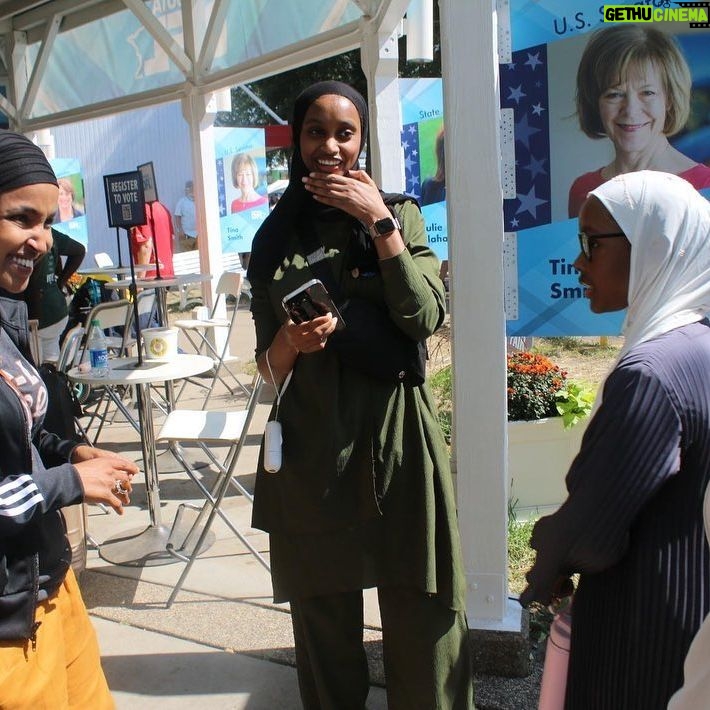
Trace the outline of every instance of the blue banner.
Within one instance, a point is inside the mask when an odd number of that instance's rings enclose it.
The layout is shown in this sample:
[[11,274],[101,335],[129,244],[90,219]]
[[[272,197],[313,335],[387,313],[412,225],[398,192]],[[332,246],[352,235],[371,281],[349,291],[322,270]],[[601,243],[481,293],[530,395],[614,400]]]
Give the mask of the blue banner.
[[[510,0],[510,21],[513,50],[549,43],[572,36],[587,32],[603,24],[603,7],[605,3],[599,0]],[[621,0],[607,4],[624,5],[639,4],[638,0]]]
[[[510,336],[555,335],[618,335],[624,314],[592,315],[577,281],[578,275],[571,265],[578,254],[576,214],[588,191],[602,182],[601,169],[614,164],[617,150],[624,151],[626,147],[603,134],[593,139],[581,131],[577,114],[577,71],[592,31],[616,26],[603,22],[603,3],[584,0],[510,0],[510,14],[512,53],[509,60],[500,65],[500,96],[502,115],[502,154],[515,158],[506,163],[504,175],[514,175],[514,181],[503,182],[506,190],[503,208],[506,237],[506,297],[507,331]],[[686,22],[643,24],[672,36],[692,76],[692,96],[687,124],[668,140],[674,148],[699,164],[694,184],[699,188],[706,186],[706,166],[710,166],[710,115],[704,107],[710,100],[710,34],[708,30],[690,28]],[[644,0],[643,4],[658,7],[666,0]]]
[[429,246],[441,260],[448,260],[448,242],[445,180],[443,175],[444,165],[443,93],[441,78],[425,79],[399,79],[403,127],[402,132],[402,143],[405,165],[405,192],[418,200],[425,220]]
[[221,237],[223,253],[241,253],[250,252],[252,239],[269,212],[266,179],[265,133],[263,128],[214,128],[214,134]]
[[75,159],[57,158],[49,161],[58,179],[59,189],[58,208],[54,218],[53,225],[57,230],[88,247],[88,234],[84,192],[84,184],[79,161]]
[[619,333],[625,311],[600,315],[591,312],[576,270],[572,265],[579,253],[579,245],[577,235],[577,221],[573,219],[524,230],[517,234],[518,300],[517,319],[507,321],[507,336],[523,336],[528,335],[549,336],[615,335]]

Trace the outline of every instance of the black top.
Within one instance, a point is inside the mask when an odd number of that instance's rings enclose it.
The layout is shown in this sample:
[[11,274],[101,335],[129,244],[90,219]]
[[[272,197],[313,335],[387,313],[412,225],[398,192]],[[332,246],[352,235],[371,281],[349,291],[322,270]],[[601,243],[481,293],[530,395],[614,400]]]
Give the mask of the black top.
[[703,499],[710,477],[710,330],[707,320],[680,328],[640,345],[626,354],[606,380],[602,405],[587,428],[580,451],[567,475],[568,499],[555,514],[541,519],[535,527],[532,541],[539,554],[522,601],[547,600],[557,576],[582,572],[573,603],[573,624],[566,707],[576,710],[662,710],[683,681],[682,666],[691,641],[710,609],[710,556],[703,532]]

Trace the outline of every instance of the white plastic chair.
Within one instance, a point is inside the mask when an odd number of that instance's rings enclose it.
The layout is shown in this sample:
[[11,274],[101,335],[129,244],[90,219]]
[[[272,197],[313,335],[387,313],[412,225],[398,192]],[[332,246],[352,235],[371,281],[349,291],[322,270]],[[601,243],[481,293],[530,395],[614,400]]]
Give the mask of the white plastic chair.
[[[151,319],[157,308],[157,301],[155,289],[146,289],[137,294],[137,307],[139,320],[143,316],[149,316],[145,319],[149,324]],[[130,352],[137,343],[134,336],[135,318],[135,312],[133,307],[131,306],[128,322],[128,336],[125,342],[126,349]]]
[[[106,336],[108,350],[122,356],[128,353],[130,337],[129,327],[132,316],[132,303],[126,299],[119,300],[103,302],[92,307],[84,322],[85,333],[89,334],[91,323],[94,319],[99,319],[102,330],[122,328],[121,336]],[[81,360],[88,356],[85,343]]]
[[[77,325],[67,332],[62,342],[59,355],[56,366],[57,371],[65,374],[73,367],[79,363],[82,349],[82,342],[85,332],[83,326]],[[73,394],[77,401],[83,406],[87,399],[91,388],[85,384],[79,384],[69,381],[72,388]],[[88,445],[90,442],[86,430],[77,416],[74,419],[78,431]]]
[[[234,471],[244,444],[254,412],[258,403],[262,379],[258,373],[254,379],[247,404],[243,410],[213,411],[176,409],[169,413],[155,441],[166,442],[174,456],[205,497],[205,501],[200,507],[186,502],[179,506],[167,546],[168,553],[187,563],[172,591],[166,605],[170,607],[183,584],[206,539],[216,515],[218,515],[265,569],[270,572],[269,563],[221,509],[223,499],[230,484],[251,503],[254,497],[234,476]],[[204,484],[199,474],[187,460],[183,448],[183,444],[196,444],[219,471],[218,479],[210,491]],[[197,518],[179,544],[173,539],[179,530],[181,520],[186,509],[198,510]],[[211,452],[214,445],[229,445],[228,451],[222,462]]]
[[[214,370],[211,382],[207,384],[192,377],[189,381],[207,390],[202,408],[206,407],[217,381],[221,381],[233,396],[235,390],[230,386],[222,375],[223,372],[228,373],[239,388],[249,397],[250,392],[228,368],[227,363],[239,360],[239,358],[228,354],[230,338],[236,321],[243,281],[242,273],[224,272],[219,279],[216,289],[217,296],[209,317],[204,319],[184,319],[176,320],[173,325],[182,331],[197,353],[212,357],[214,362]],[[215,317],[222,303],[226,306],[227,299],[230,295],[236,300],[230,317],[226,318]],[[215,334],[216,330],[222,330],[220,336],[224,338],[224,344],[219,351],[215,345]],[[178,395],[178,400],[184,389],[184,383]]]
[[111,257],[108,253],[95,253],[94,258],[95,262],[98,268],[106,268],[114,266],[113,261]]
[[[135,339],[131,337],[130,328],[133,316],[133,303],[126,299],[102,302],[94,306],[86,317],[84,328],[85,332],[89,333],[92,320],[98,319],[103,330],[112,329],[120,329],[121,335],[106,336],[108,352],[120,356],[128,356],[135,343]],[[137,422],[123,402],[124,391],[119,391],[115,388],[104,385],[101,389],[101,395],[92,406],[91,411],[84,410],[91,417],[84,428],[86,438],[94,423],[98,421],[97,429],[92,442],[94,446],[98,440],[104,425],[109,415],[109,405],[113,402],[131,424],[139,431]],[[87,342],[84,341],[78,362],[83,362],[88,359]]]

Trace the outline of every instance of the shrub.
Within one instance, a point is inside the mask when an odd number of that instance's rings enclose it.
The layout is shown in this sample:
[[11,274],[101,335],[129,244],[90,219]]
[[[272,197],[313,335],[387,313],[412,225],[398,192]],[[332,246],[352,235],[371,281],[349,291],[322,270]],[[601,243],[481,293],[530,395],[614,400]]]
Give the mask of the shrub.
[[443,433],[447,443],[451,444],[452,412],[452,388],[451,365],[448,365],[431,375],[429,382],[437,404],[439,422]]
[[[509,421],[530,420],[560,416],[565,429],[573,426],[590,413],[594,397],[593,391],[567,379],[567,374],[544,355],[527,352],[518,352],[507,355],[507,404]],[[429,381],[437,404],[439,420],[446,439],[450,444],[452,420],[452,387],[451,366],[449,365],[431,375]]]
[[518,352],[507,355],[507,374],[508,420],[513,421],[539,419],[558,415],[557,402],[559,394],[565,390],[567,374],[545,356],[528,352]]

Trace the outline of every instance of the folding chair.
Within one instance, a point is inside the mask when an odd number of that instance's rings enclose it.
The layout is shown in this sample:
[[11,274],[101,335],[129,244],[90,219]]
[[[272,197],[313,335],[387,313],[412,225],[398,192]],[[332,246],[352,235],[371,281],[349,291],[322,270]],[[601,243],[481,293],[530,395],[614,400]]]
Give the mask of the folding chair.
[[[155,289],[146,289],[137,294],[137,306],[138,314],[141,326],[141,329],[145,328],[151,321],[157,306],[157,302]],[[129,350],[136,344],[135,315],[133,307],[131,307],[128,319],[128,336],[125,344]]]
[[[119,300],[103,302],[94,306],[86,317],[84,328],[85,332],[89,332],[92,320],[98,319],[103,330],[115,329],[120,334],[106,336],[108,352],[120,356],[128,356],[135,343],[135,339],[131,337],[130,327],[133,315],[133,306],[130,300],[124,299]],[[85,409],[85,413],[90,416],[89,422],[84,428],[84,434],[88,439],[88,434],[95,421],[99,422],[96,432],[93,438],[93,445],[97,442],[109,413],[109,407],[112,401],[131,424],[139,431],[137,423],[123,403],[123,393],[109,386],[102,386],[101,395],[92,406],[91,412]],[[86,340],[82,347],[78,362],[84,362],[88,357]]]
[[[79,363],[82,349],[82,342],[85,332],[84,328],[79,324],[68,331],[64,337],[61,345],[59,357],[56,365],[57,371],[65,374],[73,367]],[[90,389],[89,385],[78,383],[74,383],[70,382],[73,394],[81,406],[87,401]],[[87,444],[90,444],[87,432],[78,417],[74,417],[75,424],[78,431]]]
[[39,321],[36,319],[28,319],[28,326],[30,337],[30,350],[34,361],[36,365],[40,365],[41,355],[40,341],[38,332],[39,328]]
[[[82,340],[85,333],[83,326],[77,325],[67,332],[62,343],[57,364],[57,370],[66,374],[70,369],[79,363],[82,350]],[[80,530],[87,546],[98,550],[98,542],[89,534],[86,523],[86,515],[87,503],[82,503],[63,509],[68,529],[73,525],[75,532],[74,538],[70,537],[72,544],[72,563],[74,567],[74,549],[80,549],[81,545],[77,536]],[[82,406],[85,403],[90,391],[89,385],[76,382],[72,384],[73,394]],[[87,432],[78,417],[74,417],[76,427],[86,444],[91,445]],[[109,514],[109,509],[104,503],[97,503],[97,505],[105,514]],[[85,567],[85,549],[79,552],[84,558],[83,562]],[[71,511],[67,516],[67,510]]]
[[95,253],[94,258],[95,262],[98,268],[106,268],[114,266],[113,261],[111,257],[108,253]]
[[67,332],[62,342],[59,356],[56,367],[58,371],[66,372],[78,363],[81,349],[82,341],[85,331],[84,327],[80,325],[76,325]]
[[[87,316],[84,323],[85,332],[89,333],[91,322],[95,319],[99,319],[102,330],[115,329],[120,329],[120,335],[107,336],[107,346],[109,350],[119,355],[126,355],[129,347],[130,334],[129,327],[132,316],[132,303],[126,299],[103,302],[92,307]],[[87,356],[85,344],[82,353],[82,360]]]
[[[230,338],[236,321],[243,281],[242,273],[224,272],[219,279],[216,289],[217,296],[209,317],[205,319],[183,319],[175,321],[173,325],[182,331],[197,353],[212,357],[214,362],[214,370],[210,384],[191,378],[189,381],[207,390],[202,407],[204,410],[218,380],[220,380],[233,396],[234,390],[225,380],[221,374],[223,370],[229,374],[243,392],[249,397],[250,392],[229,369],[225,363],[238,360],[236,356],[228,355]],[[236,301],[230,318],[219,318],[215,316],[221,303],[225,304],[231,295]],[[218,329],[223,331],[220,335],[225,338],[220,351],[215,343],[215,333]],[[177,399],[181,396],[186,383],[184,382]]]
[[[170,450],[205,497],[205,501],[200,507],[186,502],[179,506],[166,548],[171,555],[187,563],[172,591],[166,605],[170,607],[183,584],[206,539],[216,515],[219,516],[266,570],[271,571],[268,562],[233,523],[221,509],[222,501],[230,485],[237,489],[251,504],[253,497],[234,476],[234,471],[245,441],[257,403],[262,381],[261,375],[256,374],[245,409],[225,411],[186,410],[176,409],[169,413],[155,442],[167,442]],[[205,454],[220,472],[211,490],[204,485],[193,466],[186,459],[182,445],[188,443],[196,444]],[[198,512],[197,518],[181,542],[175,541],[185,509],[192,509]],[[216,444],[229,445],[224,461],[219,461],[209,448]]]

